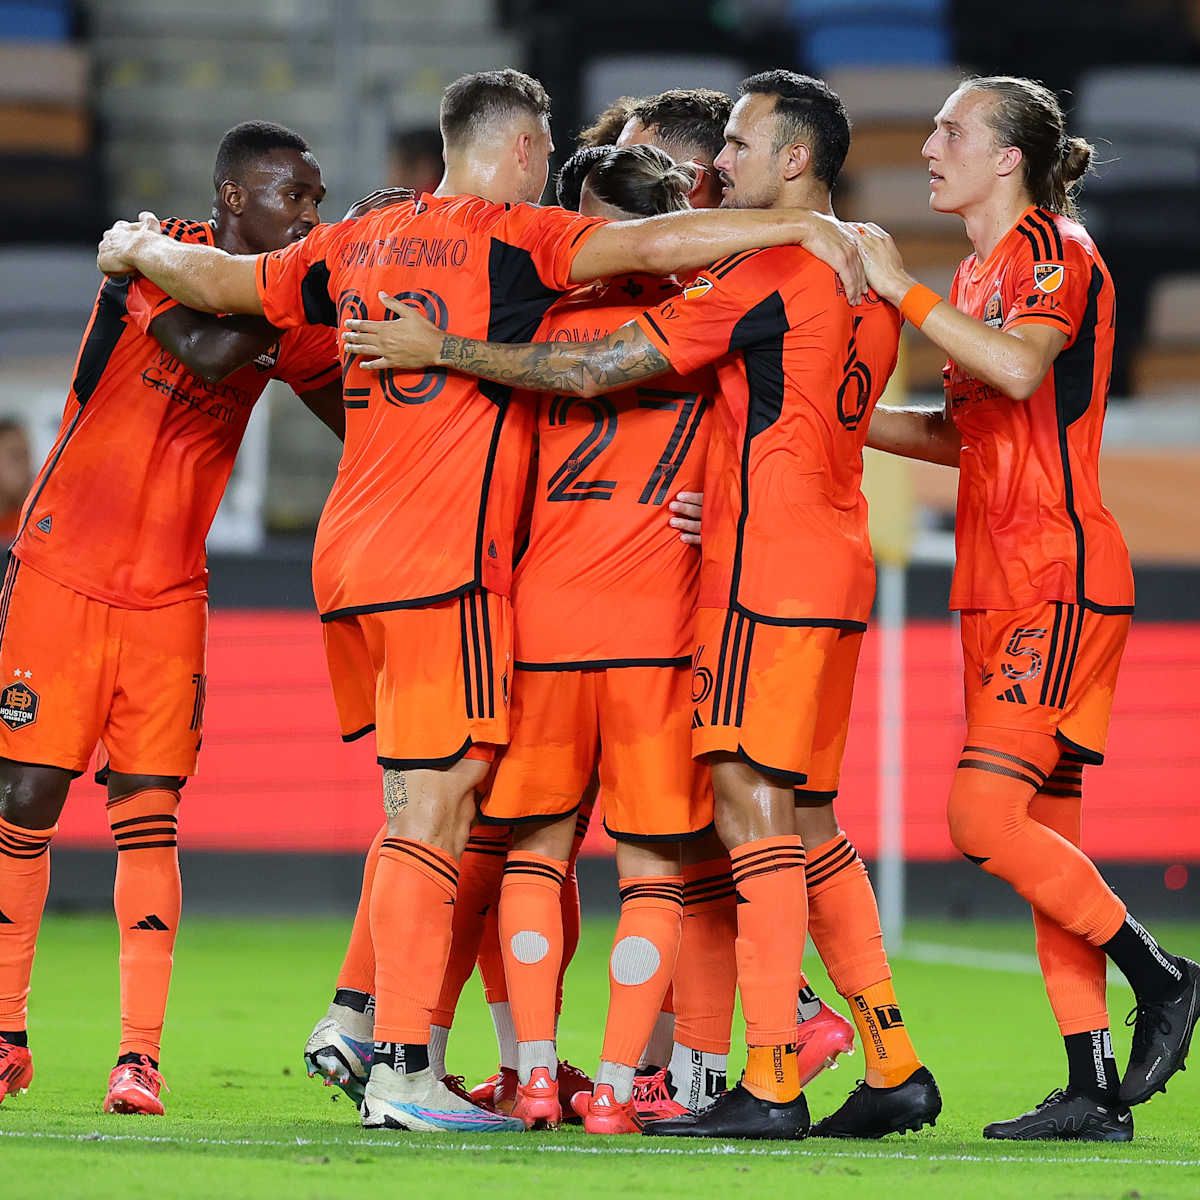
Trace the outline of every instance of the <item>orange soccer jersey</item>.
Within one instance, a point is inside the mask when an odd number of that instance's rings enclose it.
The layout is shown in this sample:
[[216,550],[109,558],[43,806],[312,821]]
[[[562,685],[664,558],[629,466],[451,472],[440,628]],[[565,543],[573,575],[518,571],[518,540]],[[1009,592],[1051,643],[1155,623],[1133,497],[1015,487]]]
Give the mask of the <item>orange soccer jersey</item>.
[[[110,279],[102,284],[81,345],[60,431],[26,503],[12,554],[41,574],[84,595],[119,608],[151,609],[206,595],[205,539],[229,478],[252,408],[271,378],[280,378],[301,393],[337,380],[336,342],[329,329],[300,330],[284,335],[274,347],[220,383],[209,383],[194,375],[146,333],[153,318],[174,303],[146,280]],[[211,224],[172,220],[164,223],[164,232],[178,240],[213,244]]]
[[864,628],[874,596],[874,568],[861,483],[861,454],[872,409],[896,363],[900,319],[894,308],[872,297],[852,310],[833,271],[801,248],[782,247],[734,255],[698,276],[679,298],[639,317],[640,327],[680,374],[716,359],[719,384],[706,471],[703,555],[699,604],[780,625]]
[[[534,487],[530,538],[514,574],[515,658],[518,667],[684,666],[689,658],[701,556],[670,527],[668,503],[677,492],[702,489],[708,422],[716,380],[709,371],[685,375],[663,375],[639,386],[597,397],[542,396],[537,402],[538,471]],[[675,285],[647,277],[628,277],[585,288],[558,302],[546,316],[537,340],[595,341],[639,316],[646,306],[679,293]]]
[[[343,458],[319,527],[314,555],[314,591],[323,620],[390,609],[431,606],[479,587],[506,596],[510,588],[513,535],[527,468],[532,417],[511,401],[510,389],[446,371],[365,371],[349,356],[343,364],[347,428]],[[418,200],[377,210],[356,220],[318,227],[305,241],[260,258],[258,284],[267,318],[284,328],[315,322],[333,326],[350,317],[385,318],[378,294],[382,290],[419,309],[438,325],[468,336],[499,341],[529,341],[551,303],[570,286],[571,264],[590,233],[604,223],[553,208],[500,204],[469,196],[438,198],[423,194]]]
[[957,559],[950,601],[952,609],[1019,609],[1054,600],[1100,612],[1130,612],[1135,595],[1128,551],[1115,519],[1102,504],[1099,485],[1099,456],[1113,350],[1114,288],[1106,267],[1084,227],[1031,206],[982,264],[971,255],[958,267],[950,299],[961,310],[995,328],[1011,329],[1027,323],[1046,324],[1065,333],[1067,342],[1034,395],[1022,402],[1012,400],[950,362],[946,382],[950,411],[962,438],[956,535]]

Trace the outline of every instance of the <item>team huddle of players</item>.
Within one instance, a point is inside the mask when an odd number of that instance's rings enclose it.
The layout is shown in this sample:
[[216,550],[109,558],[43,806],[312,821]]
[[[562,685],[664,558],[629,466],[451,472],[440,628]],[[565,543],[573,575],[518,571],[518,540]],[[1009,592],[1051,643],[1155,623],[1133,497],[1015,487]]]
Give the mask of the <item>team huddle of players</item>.
[[[309,1069],[355,1097],[365,1128],[513,1132],[579,1118],[589,1133],[738,1138],[877,1137],[934,1123],[942,1098],[911,1043],[891,980],[870,880],[834,809],[859,650],[873,600],[874,570],[861,483],[863,445],[959,467],[958,560],[950,605],[962,613],[968,731],[948,808],[955,845],[1030,901],[1050,1001],[1065,1041],[1069,1084],[1025,1115],[987,1126],[986,1137],[1130,1139],[1131,1112],[1183,1065],[1200,1005],[1200,967],[1159,948],[1078,849],[1083,764],[1100,762],[1133,600],[1128,552],[1098,493],[1098,453],[1112,351],[1113,283],[1070,202],[1089,155],[1044,87],[1006,76],[966,81],[944,104],[927,145],[933,208],[962,217],[974,246],[946,301],[912,279],[883,230],[838,223],[830,199],[851,141],[846,108],[824,82],[782,70],[747,78],[736,101],[701,88],[615,104],[559,175],[559,207],[539,207],[551,151],[548,96],[533,78],[508,70],[463,77],[441,103],[446,174],[435,194],[369,197],[341,222],[319,224],[320,173],[301,138],[258,122],[230,131],[218,152],[214,222],[118,222],[100,244],[103,284],[82,346],[60,436],[25,505],[0,605],[0,1099],[33,1078],[24,1022],[30,970],[48,879],[48,847],[71,780],[104,742],[121,927],[122,1039],[105,1110],[162,1113],[158,1053],[180,900],[175,838],[181,784],[195,767],[204,702],[204,540],[252,405],[270,376],[285,378],[346,444],[314,546],[313,577],[338,716],[347,741],[374,733],[385,807],[333,1002],[304,1047]],[[580,919],[573,865],[597,795],[617,851],[621,912],[609,962],[610,1004],[595,1081],[558,1059],[554,1032]],[[496,1025],[501,1070],[471,1093],[446,1068],[447,1041],[460,991],[478,962]],[[938,412],[875,407],[893,370],[904,317],[947,352],[946,407]],[[858,1029],[866,1075],[839,1110],[811,1126],[803,1086],[851,1044]],[[1137,995],[1133,1048],[1122,1078],[1113,1060],[1103,979],[1111,957]],[[850,1009],[853,1026],[812,994],[802,972],[806,932]],[[746,1017],[747,1056],[740,1082],[725,1086],[735,989]],[[88,505],[96,480],[115,468],[134,482],[117,511]]]

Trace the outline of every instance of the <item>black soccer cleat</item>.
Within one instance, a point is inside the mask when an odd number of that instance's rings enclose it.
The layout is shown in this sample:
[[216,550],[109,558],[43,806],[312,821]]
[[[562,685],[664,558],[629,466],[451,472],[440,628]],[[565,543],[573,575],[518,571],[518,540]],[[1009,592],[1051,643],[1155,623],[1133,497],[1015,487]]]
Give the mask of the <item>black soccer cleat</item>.
[[1167,1081],[1178,1071],[1183,1070],[1195,1027],[1200,1015],[1200,964],[1181,956],[1177,961],[1184,971],[1184,980],[1180,992],[1170,1000],[1139,1002],[1125,1022],[1133,1025],[1131,1053],[1120,1087],[1120,1103],[1130,1107],[1147,1101],[1156,1092],[1165,1091]]
[[687,1137],[705,1137],[746,1140],[799,1140],[808,1135],[810,1119],[806,1098],[802,1092],[794,1101],[783,1103],[758,1099],[740,1083],[718,1097],[711,1106],[699,1113],[648,1122],[642,1132],[650,1136]]
[[901,1084],[891,1088],[870,1087],[862,1080],[838,1110],[817,1123],[811,1131],[813,1137],[877,1139],[892,1133],[915,1131],[927,1125],[934,1126],[942,1108],[940,1092],[931,1073],[922,1065]]
[[1130,1110],[1118,1102],[1106,1104],[1075,1090],[1068,1088],[1054,1090],[1034,1109],[1010,1120],[991,1123],[983,1129],[983,1138],[998,1140],[1068,1140],[1110,1142],[1127,1142],[1133,1140],[1134,1128]]

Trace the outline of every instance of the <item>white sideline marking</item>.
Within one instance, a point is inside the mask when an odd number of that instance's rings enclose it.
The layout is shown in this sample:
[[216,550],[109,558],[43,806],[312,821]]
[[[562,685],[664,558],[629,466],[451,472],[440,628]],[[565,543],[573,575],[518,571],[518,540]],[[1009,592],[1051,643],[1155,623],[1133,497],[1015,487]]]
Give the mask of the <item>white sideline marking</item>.
[[982,950],[960,945],[925,942],[905,942],[903,948],[895,957],[936,965],[960,966],[1011,973],[1040,975],[1040,968],[1035,955],[1019,952]]
[[[437,1140],[421,1144],[440,1149],[480,1153],[531,1150],[538,1153],[612,1155],[802,1157],[820,1160],[834,1159],[929,1162],[994,1163],[1049,1165],[1098,1164],[1133,1167],[1153,1166],[1176,1168],[1200,1167],[1200,1159],[1128,1159],[1096,1155],[1073,1157],[1035,1155],[918,1154],[901,1150],[885,1151],[747,1147],[727,1145],[698,1146],[693,1148],[563,1145],[539,1142],[521,1147],[506,1139],[491,1141],[497,1135],[481,1135],[481,1140],[463,1143]],[[325,1141],[298,1137],[294,1139],[242,1139],[102,1133],[98,1131],[78,1134],[35,1131],[0,1130],[0,1137],[86,1143],[119,1142],[170,1145],[200,1145],[238,1147],[335,1149],[345,1147],[407,1150],[412,1148],[407,1138],[354,1138]]]

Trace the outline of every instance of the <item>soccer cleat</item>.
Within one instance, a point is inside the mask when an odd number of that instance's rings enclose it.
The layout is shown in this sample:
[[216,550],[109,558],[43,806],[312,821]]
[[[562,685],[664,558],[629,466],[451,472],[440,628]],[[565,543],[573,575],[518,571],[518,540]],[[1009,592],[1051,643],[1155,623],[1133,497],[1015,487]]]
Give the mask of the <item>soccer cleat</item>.
[[367,1129],[405,1130],[415,1132],[484,1133],[522,1133],[524,1128],[520,1120],[484,1110],[450,1089],[428,1069],[410,1074],[399,1073],[386,1064],[376,1064],[371,1071],[360,1110],[362,1126]]
[[1128,1108],[1118,1104],[1107,1105],[1069,1088],[1054,1090],[1032,1110],[1012,1119],[989,1124],[983,1130],[984,1139],[1007,1140],[1067,1140],[1121,1142],[1132,1141],[1134,1134],[1132,1117]]
[[616,1101],[611,1085],[601,1083],[591,1092],[577,1092],[572,1099],[572,1106],[576,1114],[582,1118],[585,1133],[600,1135],[636,1134],[642,1132],[642,1125],[636,1112],[633,1100],[623,1103]]
[[25,1093],[31,1084],[34,1074],[31,1053],[27,1046],[19,1046],[0,1039],[0,1103],[10,1094],[17,1095]]
[[488,1110],[506,1115],[511,1113],[516,1101],[518,1081],[517,1070],[509,1067],[501,1067],[498,1072],[471,1089],[468,1094],[472,1103]]
[[575,1095],[579,1093],[591,1093],[594,1087],[593,1080],[582,1071],[565,1060],[559,1060],[557,1070],[558,1094],[564,1123],[577,1124],[579,1120],[572,1103]]
[[110,1074],[108,1088],[103,1104],[103,1112],[110,1113],[162,1116],[165,1109],[159,1095],[164,1085],[163,1077],[146,1055],[139,1055],[137,1062],[119,1063]]
[[1165,1091],[1167,1082],[1176,1071],[1183,1070],[1194,1030],[1200,1015],[1200,964],[1181,957],[1176,960],[1184,971],[1184,980],[1179,994],[1171,1000],[1140,1002],[1126,1019],[1126,1025],[1134,1025],[1130,1057],[1120,1085],[1120,1104],[1130,1107],[1147,1101],[1156,1092]]
[[324,1086],[338,1086],[357,1106],[361,1105],[373,1058],[373,1014],[360,1012],[348,1006],[331,1004],[326,1015],[318,1021],[306,1043],[303,1056],[308,1077],[322,1077]]
[[816,1015],[797,1025],[796,1038],[800,1084],[803,1088],[824,1070],[836,1068],[838,1055],[851,1052],[854,1044],[854,1029],[851,1023],[821,1000],[820,1010]]
[[816,1137],[877,1139],[892,1133],[915,1131],[926,1125],[934,1125],[942,1107],[940,1092],[931,1073],[922,1065],[901,1084],[890,1088],[871,1087],[861,1080],[855,1089],[837,1111],[814,1125],[811,1132]]
[[528,1084],[518,1084],[516,1101],[511,1116],[518,1119],[526,1129],[549,1130],[557,1129],[562,1122],[562,1110],[557,1082],[545,1067],[537,1067],[532,1070]]
[[810,1122],[808,1106],[803,1091],[794,1101],[783,1103],[758,1099],[740,1083],[716,1099],[712,1105],[700,1113],[661,1120],[646,1124],[643,1129],[644,1134],[656,1136],[688,1137],[711,1137],[725,1139],[762,1139],[795,1140],[804,1138],[808,1134]]
[[644,1123],[688,1115],[692,1110],[674,1099],[669,1082],[669,1071],[664,1068],[652,1074],[638,1076],[634,1082],[632,1100],[637,1118]]

